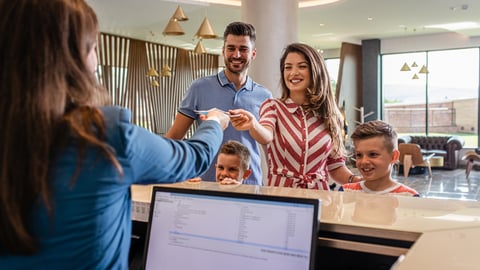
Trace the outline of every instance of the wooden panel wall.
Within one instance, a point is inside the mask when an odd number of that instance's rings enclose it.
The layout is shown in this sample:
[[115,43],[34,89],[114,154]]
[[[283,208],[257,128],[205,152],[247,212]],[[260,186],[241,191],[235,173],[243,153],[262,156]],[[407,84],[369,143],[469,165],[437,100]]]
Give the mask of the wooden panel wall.
[[[197,55],[190,51],[166,45],[147,42],[109,34],[99,34],[97,50],[99,64],[97,77],[99,81],[111,94],[112,103],[130,109],[132,113],[132,122],[148,129],[158,134],[165,134],[173,122],[176,112],[185,92],[193,81],[201,77],[217,73],[219,67],[218,62],[219,56],[214,54],[205,54]],[[161,71],[166,64],[171,68],[171,77],[161,77]],[[147,76],[147,72],[153,67],[159,73],[159,77]],[[151,85],[154,78],[160,86]],[[194,126],[188,136],[195,130]]]

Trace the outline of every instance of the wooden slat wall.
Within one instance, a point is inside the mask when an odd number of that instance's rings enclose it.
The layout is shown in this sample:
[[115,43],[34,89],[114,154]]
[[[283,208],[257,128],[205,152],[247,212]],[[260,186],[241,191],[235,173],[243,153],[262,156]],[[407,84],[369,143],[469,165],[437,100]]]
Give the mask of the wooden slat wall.
[[[176,112],[186,90],[195,79],[217,73],[219,56],[214,54],[207,54],[197,55],[190,51],[175,47],[138,40],[103,33],[99,35],[97,48],[99,61],[98,76],[99,82],[110,92],[113,104],[125,107],[132,111],[132,122],[142,126],[158,134],[165,134],[172,125]],[[171,68],[171,77],[161,77],[161,71],[166,64]],[[145,75],[152,66],[160,75],[159,77],[150,77]],[[153,78],[159,82],[159,86],[155,88],[152,84]],[[190,137],[195,129],[195,125],[186,136]]]

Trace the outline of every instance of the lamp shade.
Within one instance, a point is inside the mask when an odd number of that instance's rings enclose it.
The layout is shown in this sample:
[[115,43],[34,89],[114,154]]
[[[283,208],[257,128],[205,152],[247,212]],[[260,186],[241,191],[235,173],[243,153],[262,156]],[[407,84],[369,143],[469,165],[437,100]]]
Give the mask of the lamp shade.
[[411,70],[407,63],[404,63],[400,70],[401,71],[410,71]]
[[176,19],[172,17],[163,31],[164,36],[165,35],[174,35],[172,36],[184,35],[184,32],[182,28]]
[[199,40],[193,52],[196,54],[202,54],[206,53],[206,51],[201,41],[202,40]]
[[172,18],[176,19],[178,21],[187,21],[188,19],[184,13],[183,10],[180,5],[179,5],[176,10],[175,13],[174,13]]
[[426,66],[424,65],[423,65],[420,70],[419,73],[423,74],[427,74],[429,72]]
[[169,64],[165,64],[163,68],[162,69],[162,73],[161,71],[162,77],[170,77],[171,75],[171,68],[167,65]]
[[147,76],[153,76],[158,77],[159,75],[156,70],[152,67],[153,68],[150,68],[146,75]]
[[195,35],[197,38],[210,39],[216,38],[217,36],[214,31],[212,27],[207,18],[206,16],[200,26]]
[[412,78],[413,79],[419,79],[419,78],[416,73],[415,73]]

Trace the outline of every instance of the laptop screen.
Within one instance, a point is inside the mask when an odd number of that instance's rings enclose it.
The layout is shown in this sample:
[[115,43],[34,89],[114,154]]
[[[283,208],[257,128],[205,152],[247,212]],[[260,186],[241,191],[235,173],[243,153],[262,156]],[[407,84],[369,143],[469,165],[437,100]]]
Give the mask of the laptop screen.
[[291,269],[302,270],[313,269],[318,223],[319,200],[315,199],[298,198],[203,190],[195,190],[167,187],[154,187],[152,197],[144,258],[144,269],[176,270],[183,269],[236,269],[240,270]]

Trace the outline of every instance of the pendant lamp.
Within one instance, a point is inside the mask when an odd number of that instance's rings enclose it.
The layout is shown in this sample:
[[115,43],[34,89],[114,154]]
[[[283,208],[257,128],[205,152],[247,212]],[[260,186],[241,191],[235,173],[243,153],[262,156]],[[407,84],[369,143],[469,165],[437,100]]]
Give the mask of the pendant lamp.
[[206,51],[201,41],[201,39],[200,39],[197,44],[193,52],[196,54],[202,54],[206,53]]
[[159,75],[156,70],[152,67],[151,67],[147,73],[146,76],[151,76],[158,77]]
[[163,68],[162,69],[162,73],[161,71],[162,77],[170,77],[171,75],[171,68],[167,65],[169,64],[165,64]]
[[404,63],[401,69],[399,70],[402,71],[410,71],[411,70],[407,63]]
[[217,37],[212,27],[207,18],[206,16],[200,26],[195,35],[196,38],[208,39],[212,39]]
[[178,22],[178,20],[172,17],[169,21],[167,25],[163,31],[163,35],[170,35],[174,36],[183,35],[185,34],[182,28]]
[[184,13],[183,10],[179,4],[178,6],[174,14],[173,13],[173,18],[177,20],[178,21],[187,21],[188,19]]
[[419,73],[424,74],[430,73],[429,72],[426,66],[424,65],[423,65],[420,70]]

